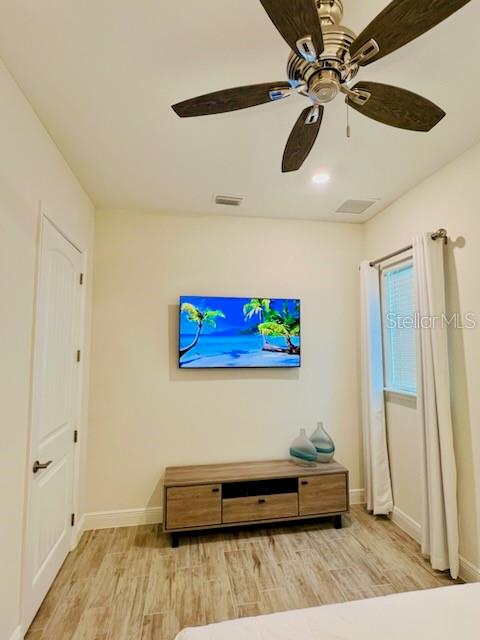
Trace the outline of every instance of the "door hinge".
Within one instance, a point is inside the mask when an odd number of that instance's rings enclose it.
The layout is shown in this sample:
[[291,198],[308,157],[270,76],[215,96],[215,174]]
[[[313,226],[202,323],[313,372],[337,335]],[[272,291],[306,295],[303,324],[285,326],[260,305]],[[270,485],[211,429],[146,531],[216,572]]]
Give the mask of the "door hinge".
[[75,524],[75,515],[73,512],[71,515],[71,526],[73,527]]
[[79,350],[77,350],[76,357],[76,361],[79,363],[81,360],[81,351]]
[[78,443],[78,430],[74,430],[74,443]]
[[84,283],[84,274],[82,273],[80,273],[79,281],[80,285],[83,285]]

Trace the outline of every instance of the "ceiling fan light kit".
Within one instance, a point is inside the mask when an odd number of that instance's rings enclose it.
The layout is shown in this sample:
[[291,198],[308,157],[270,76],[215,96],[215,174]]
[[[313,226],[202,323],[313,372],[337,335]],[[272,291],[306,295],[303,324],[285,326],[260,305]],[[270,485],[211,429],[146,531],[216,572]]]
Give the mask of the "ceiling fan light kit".
[[287,64],[287,82],[282,81],[219,91],[179,103],[172,107],[179,117],[191,117],[223,113],[281,100],[297,93],[310,100],[311,105],[302,112],[289,137],[282,162],[282,172],[287,173],[300,169],[313,147],[320,129],[325,105],[333,101],[340,93],[344,93],[347,105],[364,115],[383,124],[411,131],[429,132],[445,117],[445,112],[427,99],[404,89],[380,83],[360,82],[351,86],[360,69],[395,51],[434,27],[467,4],[471,0],[430,0],[424,3],[417,0],[394,0],[358,35],[341,24],[344,10],[342,0],[260,0],[261,4],[280,34],[291,49]]

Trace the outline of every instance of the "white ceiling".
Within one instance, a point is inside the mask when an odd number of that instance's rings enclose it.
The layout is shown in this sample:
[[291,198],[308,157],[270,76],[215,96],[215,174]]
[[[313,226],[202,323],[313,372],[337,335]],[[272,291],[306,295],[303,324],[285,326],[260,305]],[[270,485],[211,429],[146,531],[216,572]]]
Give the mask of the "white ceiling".
[[[133,208],[178,213],[209,213],[361,221],[374,214],[480,139],[478,64],[480,56],[480,3],[475,0],[434,30],[403,49],[361,71],[359,78],[396,84],[426,96],[447,110],[447,118],[429,134],[410,133],[387,127],[352,112],[353,139],[345,139],[345,106],[341,97],[327,107],[323,126],[313,153],[300,172],[282,176],[280,168],[283,149],[291,129],[305,103],[301,96],[240,112],[181,121],[170,109],[171,104],[203,93],[239,85],[284,79],[288,51],[257,0],[81,0],[0,0],[0,54],[95,204],[107,208]],[[388,0],[345,0],[344,23],[358,32],[384,7]],[[362,217],[337,216],[333,212],[347,199],[378,199],[378,204]],[[211,201],[215,193],[246,196],[242,209],[218,208]],[[310,177],[321,169],[332,173],[332,183],[323,187],[313,186]]]

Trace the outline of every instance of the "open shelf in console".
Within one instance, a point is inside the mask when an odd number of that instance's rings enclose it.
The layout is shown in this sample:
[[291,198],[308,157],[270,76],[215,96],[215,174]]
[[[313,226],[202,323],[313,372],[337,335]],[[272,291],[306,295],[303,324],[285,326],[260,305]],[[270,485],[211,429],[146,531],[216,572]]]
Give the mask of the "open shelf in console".
[[255,481],[250,481],[227,483],[222,484],[222,499],[229,499],[256,496],[263,496],[285,494],[294,493],[298,493],[298,479],[294,478],[283,478],[281,479],[274,479]]

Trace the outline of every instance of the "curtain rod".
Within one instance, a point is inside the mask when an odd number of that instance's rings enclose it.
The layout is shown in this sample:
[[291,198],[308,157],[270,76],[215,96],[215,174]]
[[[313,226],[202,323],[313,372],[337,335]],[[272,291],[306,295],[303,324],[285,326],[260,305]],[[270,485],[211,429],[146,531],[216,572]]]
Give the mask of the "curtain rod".
[[[371,262],[369,266],[374,267],[386,261],[409,251],[413,250],[413,244],[408,246],[380,258]],[[448,241],[448,234],[446,229],[441,228],[431,235],[432,240],[443,239],[446,245]]]

